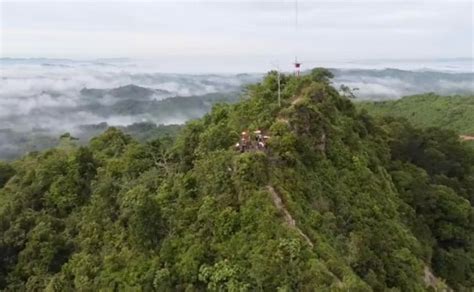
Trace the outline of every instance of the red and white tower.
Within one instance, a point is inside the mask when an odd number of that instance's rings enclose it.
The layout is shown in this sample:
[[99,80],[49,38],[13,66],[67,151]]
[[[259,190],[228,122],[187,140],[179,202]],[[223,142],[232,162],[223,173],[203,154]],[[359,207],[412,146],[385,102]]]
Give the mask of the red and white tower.
[[300,71],[301,65],[300,61],[299,63],[296,57],[295,58],[294,66],[295,68],[295,74],[298,78],[300,75]]

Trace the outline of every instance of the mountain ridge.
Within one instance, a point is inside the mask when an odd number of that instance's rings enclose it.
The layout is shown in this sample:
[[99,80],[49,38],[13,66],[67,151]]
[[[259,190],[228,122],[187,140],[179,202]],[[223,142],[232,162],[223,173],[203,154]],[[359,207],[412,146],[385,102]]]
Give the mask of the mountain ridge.
[[[278,89],[277,72],[272,72],[260,83],[250,86],[245,96],[236,104],[218,104],[202,118],[187,123],[174,141],[164,138],[141,145],[114,127],[92,140],[87,147],[74,148],[66,136],[62,147],[29,155],[11,165],[15,173],[7,172],[7,182],[0,191],[0,200],[5,207],[0,210],[0,250],[5,251],[0,263],[0,287],[9,289],[94,290],[104,288],[168,291],[276,290],[291,291],[331,290],[378,291],[386,290],[423,291],[433,282],[437,289],[469,289],[474,286],[472,249],[474,186],[474,152],[460,143],[456,135],[449,131],[416,129],[405,122],[394,118],[377,121],[366,113],[357,111],[353,103],[330,85],[330,73],[323,69],[315,69],[307,77],[281,76],[281,107],[277,101]],[[271,136],[264,150],[238,152],[234,147],[242,131],[252,132],[258,129]],[[426,282],[426,266],[442,280]]]

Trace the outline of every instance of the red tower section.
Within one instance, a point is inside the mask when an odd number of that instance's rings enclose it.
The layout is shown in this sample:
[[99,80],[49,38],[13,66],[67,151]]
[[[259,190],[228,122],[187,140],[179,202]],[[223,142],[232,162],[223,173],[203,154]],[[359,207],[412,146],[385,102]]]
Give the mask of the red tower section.
[[295,75],[299,77],[300,75],[300,71],[301,63],[299,63],[296,59],[294,64],[295,68]]

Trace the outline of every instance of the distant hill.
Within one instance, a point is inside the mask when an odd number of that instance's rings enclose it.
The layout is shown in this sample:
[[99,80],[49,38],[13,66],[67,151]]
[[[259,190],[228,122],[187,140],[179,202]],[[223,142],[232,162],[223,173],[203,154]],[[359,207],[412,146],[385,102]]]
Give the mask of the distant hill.
[[161,89],[152,89],[138,86],[133,84],[127,85],[111,89],[94,89],[84,88],[79,92],[83,96],[95,98],[102,98],[107,95],[122,99],[130,98],[131,99],[148,99],[155,95],[158,97],[169,97],[173,95],[173,93],[169,91]]
[[146,88],[141,87],[133,84],[129,84],[129,85],[124,86],[113,89],[109,91],[110,94],[117,97],[122,98],[133,97],[148,98],[154,94],[169,95],[171,94],[171,92],[164,90],[160,89],[156,90],[157,89],[153,90]]
[[405,97],[399,100],[391,101],[369,102],[361,102],[356,105],[361,109],[365,109],[371,114],[377,116],[384,116],[386,115],[405,118],[415,125],[422,127],[436,127],[453,130],[464,135],[474,135],[474,96],[442,96],[434,94],[424,94]]
[[[88,112],[105,119],[110,117],[133,116],[137,122],[119,128],[139,141],[145,141],[162,136],[166,134],[174,135],[180,127],[176,125],[192,119],[199,118],[209,112],[215,103],[234,103],[239,101],[239,92],[212,93],[200,95],[167,97],[159,100],[152,100],[157,94],[166,92],[158,89],[152,89],[131,85],[111,89],[93,89],[85,88],[81,90],[81,96],[91,99],[84,104],[76,107],[65,107],[60,110],[61,114],[72,115],[78,111]],[[30,131],[19,131],[12,129],[4,129],[0,128],[0,160],[12,160],[28,152],[42,150],[56,146],[59,142],[57,133],[51,132],[43,128],[34,129]],[[115,126],[106,122],[96,123],[88,123],[85,119],[84,123],[72,128],[68,131],[74,136],[80,138],[81,142],[86,143],[91,137],[101,134],[110,126]],[[102,103],[101,99],[112,95],[113,103]],[[48,92],[49,96],[56,93]]]
[[[181,123],[188,120],[201,117],[211,110],[213,104],[220,102],[227,103],[233,103],[239,100],[239,92],[211,93],[202,95],[182,96],[176,96],[159,99],[155,99],[145,96],[151,92],[141,89],[128,89],[120,88],[120,91],[112,90],[108,91],[115,94],[113,102],[102,102],[95,91],[89,88],[91,96],[94,95],[95,100],[76,108],[64,109],[74,111],[78,109],[106,118],[112,116],[123,116],[127,115],[134,116],[142,115],[143,119],[152,120],[159,123],[169,123],[168,120],[179,120]],[[126,95],[132,91],[138,95]],[[110,93],[105,94],[110,96]]]

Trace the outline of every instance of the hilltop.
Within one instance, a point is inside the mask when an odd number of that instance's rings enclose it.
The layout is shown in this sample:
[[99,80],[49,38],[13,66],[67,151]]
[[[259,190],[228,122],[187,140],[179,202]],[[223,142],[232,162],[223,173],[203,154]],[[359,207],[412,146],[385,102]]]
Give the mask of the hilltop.
[[[250,86],[240,102],[233,104],[218,104],[202,118],[187,123],[174,140],[167,137],[142,144],[115,128],[111,128],[84,147],[76,147],[71,136],[64,136],[60,147],[39,153],[33,153],[9,164],[0,165],[0,249],[0,289],[63,291],[73,290],[240,291],[364,291],[445,289],[468,290],[474,288],[474,208],[474,152],[459,141],[454,132],[438,129],[416,129],[403,120],[393,118],[377,119],[357,110],[353,103],[330,85],[330,73],[323,69],[316,69],[304,77],[282,76],[281,107],[277,101],[277,73],[272,71],[260,83]],[[241,152],[234,147],[242,131],[253,131],[259,129],[271,138],[264,149]]]

